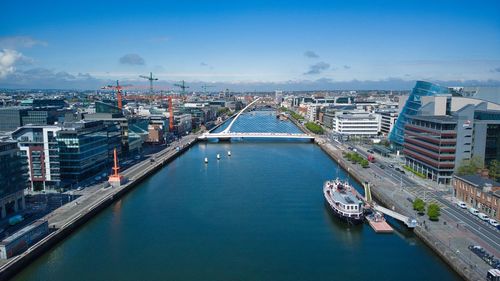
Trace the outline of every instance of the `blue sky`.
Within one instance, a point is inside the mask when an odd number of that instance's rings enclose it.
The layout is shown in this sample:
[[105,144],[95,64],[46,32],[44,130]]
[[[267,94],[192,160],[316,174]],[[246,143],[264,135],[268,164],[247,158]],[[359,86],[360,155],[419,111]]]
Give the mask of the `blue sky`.
[[225,83],[231,85],[267,85],[273,87],[287,84],[297,88],[331,85],[356,85],[355,81],[364,82],[378,82],[391,88],[389,81],[407,82],[420,79],[456,83],[496,84],[500,78],[500,1],[236,1],[120,1],[59,1],[5,1],[1,7],[5,11],[0,18],[0,86],[11,87],[92,88],[113,79],[127,80],[138,85],[137,76],[151,71],[166,84],[183,79],[189,82]]

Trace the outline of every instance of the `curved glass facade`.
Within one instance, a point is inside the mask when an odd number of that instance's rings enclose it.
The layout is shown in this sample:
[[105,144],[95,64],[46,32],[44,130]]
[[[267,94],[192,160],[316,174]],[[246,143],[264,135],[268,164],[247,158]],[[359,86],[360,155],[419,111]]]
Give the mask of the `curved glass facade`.
[[422,106],[421,99],[422,96],[437,96],[447,94],[452,94],[448,88],[440,86],[439,85],[424,81],[417,81],[415,86],[409,96],[403,108],[400,113],[398,118],[389,136],[389,140],[396,145],[402,146],[404,139],[404,128],[407,121],[407,116],[411,116],[415,115]]

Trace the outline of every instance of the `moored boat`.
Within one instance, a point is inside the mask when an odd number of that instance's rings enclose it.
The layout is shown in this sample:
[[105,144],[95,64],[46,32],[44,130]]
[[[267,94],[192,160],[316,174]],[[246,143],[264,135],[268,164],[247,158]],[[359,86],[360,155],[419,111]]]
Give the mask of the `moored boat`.
[[338,179],[331,181],[326,181],[323,188],[325,199],[331,209],[333,214],[340,219],[352,224],[355,224],[363,222],[364,216],[364,202],[360,194],[356,191],[354,187],[350,186],[347,182],[343,182]]

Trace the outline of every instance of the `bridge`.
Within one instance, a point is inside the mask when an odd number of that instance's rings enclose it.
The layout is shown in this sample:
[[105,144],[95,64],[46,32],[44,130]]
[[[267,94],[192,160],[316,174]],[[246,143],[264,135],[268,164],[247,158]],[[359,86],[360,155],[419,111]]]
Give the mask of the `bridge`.
[[313,136],[303,133],[269,132],[236,132],[232,131],[232,127],[242,114],[246,112],[262,98],[257,98],[236,114],[226,128],[220,132],[209,132],[202,135],[197,138],[203,140],[208,140],[212,139],[217,140],[244,139],[271,139],[275,140],[280,139],[291,139],[310,140],[314,140]]
[[414,228],[417,226],[417,222],[416,220],[403,215],[391,210],[376,204],[374,204],[373,208],[377,211],[378,211],[394,218],[404,223],[410,228]]

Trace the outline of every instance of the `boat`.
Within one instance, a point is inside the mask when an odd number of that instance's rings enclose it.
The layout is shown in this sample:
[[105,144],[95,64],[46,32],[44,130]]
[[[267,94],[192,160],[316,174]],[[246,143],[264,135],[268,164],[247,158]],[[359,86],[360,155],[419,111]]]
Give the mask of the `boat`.
[[219,161],[221,157],[220,158],[220,154],[216,154],[218,155],[216,156]]
[[231,156],[231,151],[229,151],[227,152],[228,156]]
[[325,182],[323,189],[325,199],[331,209],[333,214],[340,219],[349,223],[350,224],[357,224],[363,222],[364,216],[364,202],[362,196],[347,182],[342,182],[338,178],[335,180]]
[[205,164],[206,163],[208,163],[208,158],[206,156],[204,159]]

